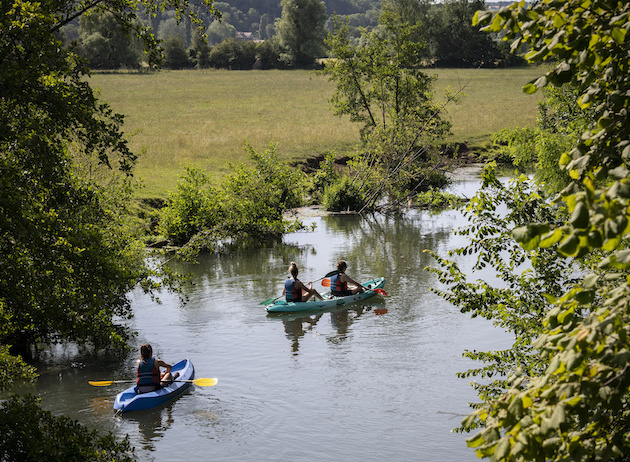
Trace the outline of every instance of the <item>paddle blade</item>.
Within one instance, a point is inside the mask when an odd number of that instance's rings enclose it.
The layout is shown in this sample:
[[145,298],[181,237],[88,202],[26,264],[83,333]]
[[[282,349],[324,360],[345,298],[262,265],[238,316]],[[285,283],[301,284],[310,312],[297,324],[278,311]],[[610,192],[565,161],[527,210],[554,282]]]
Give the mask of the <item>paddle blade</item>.
[[274,299],[275,298],[269,298],[259,303],[262,305],[267,305],[271,303]]
[[375,292],[381,295],[385,296],[389,295],[384,290],[380,288],[378,288],[374,289]]
[[219,379],[215,378],[201,378],[199,379],[195,379],[194,378],[193,383],[198,386],[213,386],[217,384]]
[[325,287],[330,287],[331,283],[330,279],[323,279],[321,283],[322,286]]
[[89,381],[89,384],[93,386],[108,386],[113,384],[115,382],[113,381]]

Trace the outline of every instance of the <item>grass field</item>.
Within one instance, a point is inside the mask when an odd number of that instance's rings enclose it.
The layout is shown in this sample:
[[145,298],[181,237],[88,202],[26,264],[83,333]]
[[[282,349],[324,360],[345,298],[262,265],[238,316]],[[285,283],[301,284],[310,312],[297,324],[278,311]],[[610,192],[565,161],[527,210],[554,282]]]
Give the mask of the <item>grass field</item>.
[[[185,165],[194,165],[205,169],[218,179],[228,168],[228,163],[246,159],[243,143],[247,142],[259,151],[277,142],[277,151],[281,160],[294,161],[331,151],[342,154],[352,150],[358,139],[358,127],[347,119],[333,116],[329,102],[334,86],[327,78],[308,71],[209,71],[165,71],[149,74],[96,74],[89,80],[115,111],[125,115],[125,130],[129,137],[132,149],[141,154],[136,173],[146,186],[139,192],[139,197],[164,197],[174,188]],[[529,126],[535,122],[537,97],[524,95],[521,90],[524,84],[542,73],[539,68],[502,70],[442,69],[426,71],[438,77],[435,93],[438,99],[447,86],[452,92],[461,89],[466,96],[460,104],[447,106],[453,124],[453,140],[477,143],[487,141],[489,134],[506,127]]]

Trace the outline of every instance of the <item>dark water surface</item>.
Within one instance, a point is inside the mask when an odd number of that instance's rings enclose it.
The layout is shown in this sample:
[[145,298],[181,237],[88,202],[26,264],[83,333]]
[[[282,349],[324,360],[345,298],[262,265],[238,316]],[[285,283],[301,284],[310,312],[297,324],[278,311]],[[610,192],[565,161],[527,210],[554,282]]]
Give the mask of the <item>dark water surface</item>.
[[[115,417],[112,407],[116,393],[127,387],[123,384],[102,388],[88,386],[87,380],[117,380],[133,378],[134,356],[123,364],[64,364],[61,351],[61,366],[46,371],[29,391],[42,395],[43,408],[78,419],[93,428],[129,436],[140,460],[287,461],[467,461],[478,460],[465,444],[465,436],[451,433],[468,411],[468,403],[476,398],[470,385],[454,375],[473,366],[460,355],[464,349],[496,349],[508,345],[508,336],[481,319],[471,319],[430,292],[436,279],[423,268],[433,263],[425,249],[444,252],[463,243],[451,230],[463,224],[461,214],[451,211],[436,215],[416,211],[403,218],[339,216],[306,218],[304,223],[317,225],[315,231],[287,235],[282,246],[201,259],[198,265],[186,267],[193,275],[184,306],[175,295],[163,294],[161,306],[139,292],[133,294],[134,328],[138,333],[138,342],[151,342],[157,356],[168,362],[191,358],[198,377],[219,377],[216,387],[196,387],[176,401],[157,409]],[[385,275],[388,297],[316,315],[267,315],[260,301],[280,294],[290,260],[299,263],[301,279],[306,282],[324,276],[341,257],[349,262],[348,274],[363,281]]]

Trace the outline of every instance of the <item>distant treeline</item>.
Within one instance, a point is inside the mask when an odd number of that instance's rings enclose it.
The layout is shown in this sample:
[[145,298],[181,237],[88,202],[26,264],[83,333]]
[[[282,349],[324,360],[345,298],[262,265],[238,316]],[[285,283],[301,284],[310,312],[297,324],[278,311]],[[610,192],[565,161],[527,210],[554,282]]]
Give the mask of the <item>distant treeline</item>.
[[[164,53],[163,67],[169,69],[199,68],[254,69],[290,68],[293,64],[282,56],[286,52],[278,38],[276,26],[282,14],[281,0],[228,0],[214,4],[223,17],[219,20],[211,16],[204,17],[206,42],[187,21],[178,22],[173,11],[160,12],[154,17],[147,17],[142,20],[151,26],[157,38],[161,40]],[[525,61],[513,55],[495,38],[481,33],[470,24],[475,10],[485,8],[485,1],[447,0],[439,4],[428,0],[417,2],[415,21],[422,23],[424,32],[420,38],[426,45],[422,61],[427,65],[446,67],[488,67],[521,65]],[[142,69],[144,59],[141,43],[131,41],[120,31],[114,18],[106,14],[97,18],[83,19],[68,25],[63,30],[67,42],[75,44],[79,55],[87,59],[92,69]],[[333,26],[332,15],[343,16],[347,21],[357,41],[363,30],[371,30],[378,26],[381,2],[376,0],[324,0],[328,17],[324,30],[331,31]],[[388,0],[402,4],[405,0]]]

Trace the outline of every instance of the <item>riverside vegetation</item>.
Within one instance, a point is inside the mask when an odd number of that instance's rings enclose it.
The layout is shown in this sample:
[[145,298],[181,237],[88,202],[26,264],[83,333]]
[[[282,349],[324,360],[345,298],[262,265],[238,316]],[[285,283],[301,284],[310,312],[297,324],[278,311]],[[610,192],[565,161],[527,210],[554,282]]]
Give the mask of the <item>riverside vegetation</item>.
[[[526,58],[535,62],[552,55],[557,60],[554,69],[523,87],[529,94],[550,84],[572,90],[554,95],[533,131],[501,133],[507,156],[525,162],[530,146],[535,146],[538,173],[532,186],[522,177],[507,191],[488,168],[482,190],[469,206],[471,246],[454,251],[459,254],[478,253],[478,266],[491,265],[510,287],[498,290],[485,283],[468,284],[455,263],[435,255],[440,268],[434,270],[447,289],[439,293],[475,315],[485,316],[515,333],[515,344],[507,351],[469,354],[487,365],[463,374],[489,378],[498,373],[502,378],[479,388],[480,405],[463,423],[464,430],[483,428],[468,441],[480,456],[501,460],[623,460],[630,450],[628,420],[628,267],[630,148],[627,119],[629,104],[627,38],[630,27],[630,5],[610,0],[595,2],[543,0],[527,8],[523,2],[496,14],[478,13],[474,21],[495,34],[504,29],[515,50],[525,43],[532,48]],[[0,359],[4,370],[13,372],[0,386],[7,389],[18,378],[33,378],[35,372],[23,362],[43,344],[75,342],[92,350],[125,350],[130,333],[118,321],[132,316],[127,292],[139,285],[149,292],[170,281],[167,267],[150,267],[128,207],[133,200],[131,172],[137,157],[122,134],[122,118],[98,101],[84,79],[88,68],[63,46],[54,32],[72,19],[73,2],[35,4],[19,1],[4,5],[0,38],[2,90],[0,101],[0,161],[2,196],[0,306]],[[283,220],[280,212],[311,197],[333,209],[381,210],[381,200],[395,207],[433,183],[438,185],[449,156],[441,150],[452,124],[435,94],[434,80],[409,61],[420,44],[407,42],[417,30],[395,7],[382,13],[379,31],[363,35],[362,47],[346,39],[342,21],[328,40],[337,58],[327,70],[332,86],[334,111],[362,124],[346,168],[340,171],[333,162],[339,155],[332,146],[303,155],[292,151],[279,153],[273,145],[247,147],[246,162],[235,162],[215,180],[189,162],[182,165],[183,174],[149,231],[163,231],[171,241],[193,250],[212,248],[208,243],[240,243],[243,236],[256,243],[300,226]],[[124,28],[144,38],[151,66],[156,65],[157,44],[136,20],[132,2],[106,2],[120,13]],[[308,178],[302,170],[286,168],[285,161],[309,158],[316,153],[319,170]],[[20,400],[4,403],[1,412],[14,416],[35,403]],[[150,8],[174,7],[188,14],[188,1],[141,2]],[[99,443],[88,450],[104,456],[109,449],[127,458],[127,445],[107,448]],[[6,460],[24,460],[23,442],[18,435]],[[496,216],[497,204],[506,204],[511,214]],[[49,421],[49,414],[37,414],[35,421]],[[558,170],[543,171],[550,165],[559,165]]]

